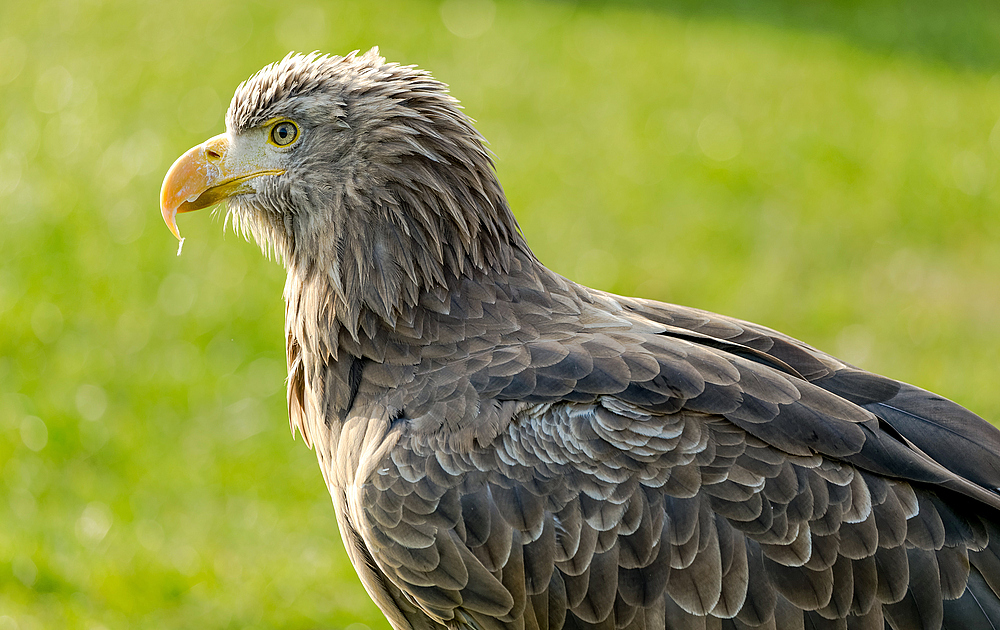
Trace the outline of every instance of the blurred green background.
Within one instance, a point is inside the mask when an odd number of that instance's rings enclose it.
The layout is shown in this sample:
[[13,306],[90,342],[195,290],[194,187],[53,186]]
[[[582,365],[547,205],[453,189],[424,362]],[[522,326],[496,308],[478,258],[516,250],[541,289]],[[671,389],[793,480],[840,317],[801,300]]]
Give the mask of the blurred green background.
[[327,3],[41,1],[0,4],[0,629],[73,628],[387,628],[346,561],[328,497],[312,453],[290,438],[286,421],[280,268],[204,213],[181,217],[186,244],[181,258],[157,211],[160,177],[179,153],[223,129],[222,116],[237,82],[290,50],[344,53],[378,44],[390,60],[418,64],[448,83],[492,143],[504,185],[530,243],[548,266],[576,280],[608,290],[702,307],[776,327],[866,368],[933,389],[994,420],[1000,419],[1000,181],[1000,6],[995,2],[738,0],[586,3],[470,0]]

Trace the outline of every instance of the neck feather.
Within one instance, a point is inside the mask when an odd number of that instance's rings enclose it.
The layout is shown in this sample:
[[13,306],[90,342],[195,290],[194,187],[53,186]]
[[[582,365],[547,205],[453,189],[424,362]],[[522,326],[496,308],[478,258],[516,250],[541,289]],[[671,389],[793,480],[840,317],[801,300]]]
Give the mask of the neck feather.
[[286,260],[289,276],[285,296],[290,305],[301,302],[304,308],[288,313],[290,323],[318,314],[317,327],[310,332],[335,336],[325,345],[336,356],[336,336],[345,331],[354,340],[374,337],[382,326],[393,328],[400,318],[408,319],[424,293],[448,293],[466,277],[488,282],[491,275],[508,273],[512,256],[516,252],[534,260],[487,161],[486,172],[452,168],[434,169],[418,160],[395,166],[396,174],[381,186],[366,188],[366,194],[345,192],[341,197],[337,235],[319,252],[296,246]]

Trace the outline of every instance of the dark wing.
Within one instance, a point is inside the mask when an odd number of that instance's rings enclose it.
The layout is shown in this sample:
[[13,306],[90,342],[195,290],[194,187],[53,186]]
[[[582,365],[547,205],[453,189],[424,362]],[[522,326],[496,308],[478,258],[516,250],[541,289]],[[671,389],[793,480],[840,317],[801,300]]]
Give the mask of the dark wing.
[[838,619],[852,627],[881,628],[886,617],[898,628],[939,628],[947,613],[970,628],[981,627],[1000,610],[995,589],[997,532],[988,515],[931,486],[882,477],[820,455],[794,455],[774,448],[724,419],[687,411],[657,417],[610,398],[597,405],[570,404],[521,410],[493,447],[462,455],[429,448],[403,436],[362,485],[351,525],[380,581],[439,624],[481,628],[647,628],[704,627],[707,620],[730,627],[818,628]]
[[[489,440],[453,441],[415,416],[392,424],[393,445],[356,480],[357,500],[345,502],[352,535],[363,544],[370,570],[393,601],[406,601],[440,624],[484,628],[637,627],[883,627],[885,619],[895,628],[990,627],[989,619],[1000,619],[997,496],[989,490],[992,473],[955,474],[903,433],[915,424],[878,415],[879,405],[930,414],[926,401],[903,386],[858,371],[785,338],[749,328],[728,337],[697,327],[671,324],[597,294],[592,312],[570,313],[581,328],[566,335],[567,323],[547,312],[538,318],[533,334],[489,350],[488,361],[471,352],[465,362],[428,363],[453,400],[466,400],[471,383],[486,403],[473,420],[494,426]],[[949,407],[946,426],[955,431],[962,417]],[[878,385],[851,389],[849,380],[870,378]],[[411,382],[420,392],[419,365]]]
[[671,333],[681,338],[686,338],[737,353],[746,348],[780,361],[810,382],[874,413],[908,442],[956,474],[992,491],[1000,487],[1000,431],[960,405],[925,390],[855,368],[797,340],[762,326],[695,309],[634,298],[615,298],[627,309],[671,327]]

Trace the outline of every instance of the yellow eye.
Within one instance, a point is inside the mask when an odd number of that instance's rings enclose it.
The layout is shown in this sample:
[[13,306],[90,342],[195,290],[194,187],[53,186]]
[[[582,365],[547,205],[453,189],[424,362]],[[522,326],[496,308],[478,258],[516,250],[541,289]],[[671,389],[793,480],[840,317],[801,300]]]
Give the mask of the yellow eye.
[[270,141],[274,144],[280,147],[285,147],[290,145],[297,139],[299,132],[298,128],[292,121],[283,121],[273,125],[270,135]]

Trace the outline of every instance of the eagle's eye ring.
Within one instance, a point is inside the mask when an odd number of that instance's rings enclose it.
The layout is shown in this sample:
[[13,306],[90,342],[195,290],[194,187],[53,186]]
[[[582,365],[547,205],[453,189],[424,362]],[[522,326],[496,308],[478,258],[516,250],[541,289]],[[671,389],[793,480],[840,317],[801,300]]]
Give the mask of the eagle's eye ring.
[[269,141],[273,144],[279,147],[287,147],[294,143],[299,137],[299,130],[296,124],[289,120],[285,120],[277,122],[273,125],[270,132]]

